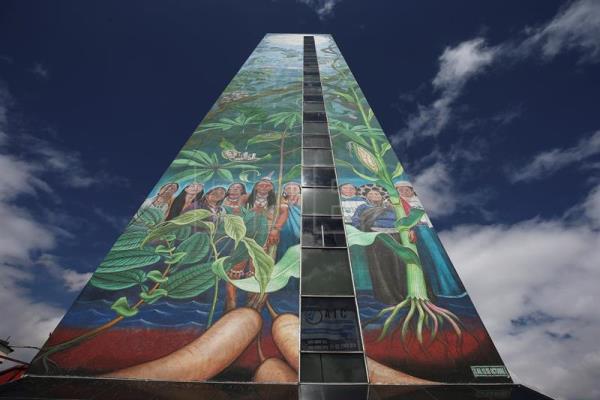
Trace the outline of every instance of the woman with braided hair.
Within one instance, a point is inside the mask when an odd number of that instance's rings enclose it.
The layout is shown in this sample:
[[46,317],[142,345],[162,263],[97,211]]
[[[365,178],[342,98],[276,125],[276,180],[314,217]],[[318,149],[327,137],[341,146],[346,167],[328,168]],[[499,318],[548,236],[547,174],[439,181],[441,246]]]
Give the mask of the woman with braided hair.
[[[398,304],[403,300],[406,293],[406,265],[384,242],[377,238],[366,250],[366,259],[374,295],[376,299],[385,304]],[[366,202],[357,208],[352,218],[352,225],[364,232],[380,232],[398,241],[400,240],[395,224],[396,218],[395,212],[389,201],[389,194],[383,187],[373,184],[366,184],[358,188],[359,194],[365,198]]]

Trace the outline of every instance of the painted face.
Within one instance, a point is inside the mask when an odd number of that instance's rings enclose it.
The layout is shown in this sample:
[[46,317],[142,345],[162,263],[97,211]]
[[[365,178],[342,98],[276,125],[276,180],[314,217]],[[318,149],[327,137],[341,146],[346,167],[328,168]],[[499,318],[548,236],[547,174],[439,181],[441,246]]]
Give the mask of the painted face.
[[414,196],[414,190],[409,186],[396,186],[396,189],[399,195],[402,197],[406,198]]
[[285,190],[286,195],[289,197],[296,197],[300,194],[301,190],[299,186],[297,185],[288,185]]
[[272,183],[265,181],[261,181],[256,184],[256,190],[258,194],[264,195],[273,190],[273,186]]
[[381,194],[378,191],[372,190],[371,191],[370,190],[366,196],[366,197],[370,202],[375,204],[380,203],[382,202],[383,198]]
[[209,203],[214,204],[215,204],[224,199],[225,195],[225,190],[220,188],[212,191],[207,195],[207,199]]
[[171,183],[164,187],[164,189],[163,193],[169,195],[170,195],[174,194],[177,190],[178,186],[175,184]]
[[188,194],[193,195],[200,193],[203,189],[203,185],[198,183],[192,183],[185,188],[185,192]]
[[228,191],[229,193],[229,195],[236,196],[234,197],[240,196],[243,190],[243,188],[241,184],[234,184],[230,186]]
[[351,197],[356,195],[356,190],[354,186],[350,184],[345,185],[341,186],[340,190],[342,195],[347,197]]

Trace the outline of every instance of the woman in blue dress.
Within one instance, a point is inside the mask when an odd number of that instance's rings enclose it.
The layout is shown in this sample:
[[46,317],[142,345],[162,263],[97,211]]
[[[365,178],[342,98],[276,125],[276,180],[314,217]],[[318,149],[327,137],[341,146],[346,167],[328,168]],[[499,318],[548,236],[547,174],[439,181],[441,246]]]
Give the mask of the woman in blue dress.
[[[466,291],[459,278],[432,225],[425,213],[421,219],[411,232],[411,240],[415,242],[431,293],[438,297],[445,297],[454,298],[461,297],[466,295]],[[396,181],[395,186],[407,214],[414,209],[422,210],[424,209],[413,188],[411,183],[407,181]]]

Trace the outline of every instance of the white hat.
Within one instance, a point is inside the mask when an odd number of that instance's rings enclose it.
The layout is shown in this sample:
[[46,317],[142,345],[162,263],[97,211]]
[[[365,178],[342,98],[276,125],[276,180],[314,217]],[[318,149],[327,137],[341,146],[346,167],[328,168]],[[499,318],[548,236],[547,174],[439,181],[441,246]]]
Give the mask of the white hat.
[[405,180],[402,180],[394,182],[394,186],[396,187],[400,186],[404,186],[408,187],[413,188],[413,186],[410,181]]

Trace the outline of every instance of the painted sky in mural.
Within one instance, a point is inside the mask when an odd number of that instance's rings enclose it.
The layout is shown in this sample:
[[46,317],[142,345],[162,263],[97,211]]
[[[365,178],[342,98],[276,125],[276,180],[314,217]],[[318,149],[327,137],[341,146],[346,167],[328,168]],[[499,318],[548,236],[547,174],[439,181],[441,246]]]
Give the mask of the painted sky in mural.
[[288,41],[285,36],[267,35],[252,54],[158,182],[33,363],[32,373],[45,374],[118,377],[165,380],[187,380],[297,382],[298,358],[298,298],[300,214],[300,157],[302,56],[301,41]]
[[[332,140],[342,206],[366,351],[372,383],[390,383],[390,379],[379,376],[372,366],[381,364],[403,374],[391,379],[397,383],[410,383],[430,381],[445,382],[470,382],[475,381],[500,382],[509,380],[507,371],[426,214],[407,173],[399,162],[357,83],[332,39],[323,36],[316,41],[326,107]],[[494,366],[494,370],[482,378],[490,366]]]

